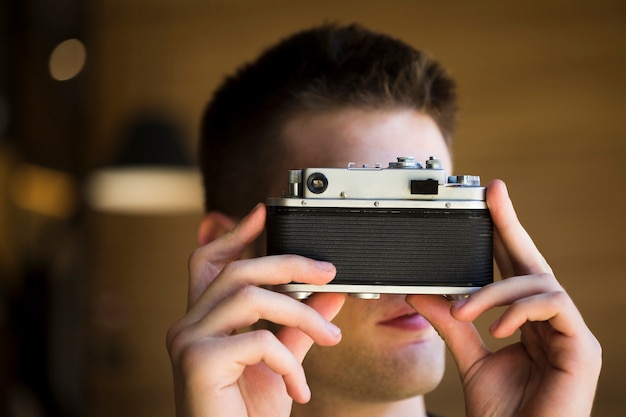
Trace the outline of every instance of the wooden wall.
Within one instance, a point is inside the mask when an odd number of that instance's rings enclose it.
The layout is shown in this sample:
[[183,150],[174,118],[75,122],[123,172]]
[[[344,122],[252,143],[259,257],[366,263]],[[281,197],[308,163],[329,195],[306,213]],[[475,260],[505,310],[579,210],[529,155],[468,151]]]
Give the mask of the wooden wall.
[[[325,21],[358,22],[401,38],[434,54],[458,80],[463,114],[455,145],[456,173],[480,174],[484,181],[502,177],[508,184],[520,217],[570,293],[604,347],[604,366],[596,407],[597,416],[619,415],[625,391],[622,380],[626,365],[626,340],[621,334],[625,317],[622,300],[626,291],[626,199],[624,191],[626,152],[626,9],[619,1],[573,2],[566,1],[474,2],[391,1],[217,0],[102,0],[92,2],[87,29],[89,96],[88,114],[89,144],[86,160],[93,168],[109,162],[119,144],[119,130],[134,115],[148,109],[159,109],[181,124],[188,147],[192,152],[200,114],[215,85],[241,62],[253,58],[264,47],[292,31]],[[171,376],[163,339],[168,325],[183,313],[186,283],[186,256],[194,246],[196,222],[201,213],[175,217],[93,216],[91,230],[95,244],[93,282],[94,297],[114,309],[119,306],[130,315],[122,330],[100,329],[90,332],[95,346],[114,346],[122,356],[112,369],[107,355],[93,356],[91,364],[90,415],[172,416]],[[462,398],[452,364],[443,385],[428,398],[430,409],[447,416],[463,415]]]

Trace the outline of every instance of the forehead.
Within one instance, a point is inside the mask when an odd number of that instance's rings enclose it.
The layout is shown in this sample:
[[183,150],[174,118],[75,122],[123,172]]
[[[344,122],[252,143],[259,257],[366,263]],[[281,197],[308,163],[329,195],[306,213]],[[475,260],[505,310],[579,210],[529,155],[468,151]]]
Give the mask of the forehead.
[[431,117],[411,109],[374,110],[360,109],[344,109],[337,111],[298,114],[284,125],[283,135],[287,159],[285,169],[313,166],[334,167],[345,167],[348,163],[353,162],[359,165],[380,163],[385,167],[389,161],[395,161],[398,156],[412,156],[423,163],[430,156],[438,156],[447,171],[452,171],[450,153],[439,129]]

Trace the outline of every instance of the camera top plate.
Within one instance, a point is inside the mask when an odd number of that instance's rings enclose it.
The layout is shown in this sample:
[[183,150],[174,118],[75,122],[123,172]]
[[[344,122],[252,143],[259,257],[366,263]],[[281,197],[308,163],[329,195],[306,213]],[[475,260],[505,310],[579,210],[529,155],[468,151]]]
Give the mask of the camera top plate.
[[282,198],[357,200],[410,200],[485,201],[485,187],[481,187],[479,177],[468,175],[447,177],[437,157],[430,157],[424,168],[411,157],[398,157],[396,162],[390,162],[388,168],[383,168],[380,164],[370,167],[366,165],[359,167],[351,163],[347,168],[309,168],[290,170],[288,176],[289,191]]

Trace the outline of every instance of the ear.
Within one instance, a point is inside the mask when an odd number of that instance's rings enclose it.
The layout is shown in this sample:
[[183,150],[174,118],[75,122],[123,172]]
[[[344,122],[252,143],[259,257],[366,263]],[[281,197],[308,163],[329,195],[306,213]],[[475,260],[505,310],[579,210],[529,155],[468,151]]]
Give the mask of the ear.
[[206,213],[199,225],[197,236],[197,241],[200,246],[203,246],[218,238],[234,228],[237,222],[232,218],[218,211],[211,211],[213,212]]

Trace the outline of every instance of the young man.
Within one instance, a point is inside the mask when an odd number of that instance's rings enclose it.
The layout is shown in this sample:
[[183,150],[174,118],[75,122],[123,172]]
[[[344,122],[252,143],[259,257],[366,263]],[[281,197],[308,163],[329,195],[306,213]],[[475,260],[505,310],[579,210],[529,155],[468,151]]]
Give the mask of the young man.
[[[423,395],[437,386],[443,374],[445,344],[452,351],[463,384],[467,416],[589,416],[601,365],[601,348],[570,299],[518,221],[502,181],[494,181],[488,186],[487,201],[495,226],[494,252],[503,280],[484,287],[466,299],[452,303],[440,295],[382,295],[379,300],[362,300],[331,293],[313,295],[304,303],[263,287],[294,281],[324,285],[336,275],[334,265],[293,255],[263,256],[262,238],[266,210],[264,204],[253,205],[269,196],[280,196],[289,168],[313,166],[346,167],[351,160],[360,163],[390,162],[398,156],[413,156],[420,162],[436,154],[449,172],[452,168],[449,146],[457,107],[454,84],[437,62],[397,40],[356,26],[342,27],[327,25],[292,35],[227,80],[217,92],[204,117],[201,154],[205,180],[207,212],[197,234],[200,247],[191,255],[187,314],[168,330],[168,345],[173,367],[178,416],[427,416]],[[509,306],[489,330],[496,337],[506,337],[521,329],[521,341],[496,352],[487,351],[471,321],[495,306]],[[261,320],[279,325],[277,333],[259,329],[243,331]]]

